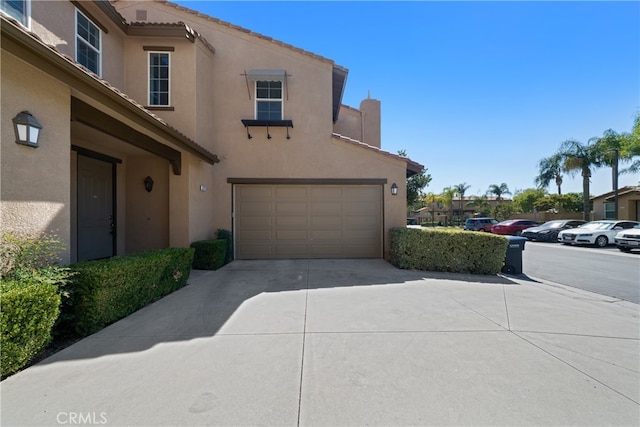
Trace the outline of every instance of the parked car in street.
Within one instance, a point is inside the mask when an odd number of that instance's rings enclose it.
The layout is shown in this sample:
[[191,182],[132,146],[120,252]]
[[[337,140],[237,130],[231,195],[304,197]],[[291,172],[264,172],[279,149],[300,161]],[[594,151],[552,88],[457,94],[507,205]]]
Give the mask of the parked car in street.
[[586,223],[588,221],[572,219],[564,220],[554,220],[548,221],[538,226],[525,229],[522,233],[521,236],[533,241],[556,242],[560,231],[577,227]]
[[595,220],[576,228],[562,231],[558,234],[558,241],[566,245],[594,245],[597,247],[604,247],[610,244],[614,244],[614,240],[619,231],[630,229],[637,225],[640,225],[640,222],[635,221],[617,220]]
[[539,225],[539,223],[535,221],[523,219],[513,219],[500,222],[492,227],[491,232],[495,234],[506,235],[511,235],[520,236],[523,230]]
[[498,224],[498,221],[494,218],[486,217],[481,218],[469,218],[465,220],[464,230],[479,231],[486,232],[490,232],[493,225]]
[[638,225],[633,228],[620,231],[615,235],[614,241],[618,249],[623,252],[629,252],[634,249],[640,249],[640,225]]

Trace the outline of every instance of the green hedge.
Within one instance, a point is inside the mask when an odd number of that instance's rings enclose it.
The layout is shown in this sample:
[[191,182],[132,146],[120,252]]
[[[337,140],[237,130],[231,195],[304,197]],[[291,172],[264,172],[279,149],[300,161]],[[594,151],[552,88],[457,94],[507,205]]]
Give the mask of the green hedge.
[[398,268],[431,271],[451,272],[481,274],[496,274],[501,271],[504,263],[508,241],[504,236],[453,229],[430,229],[394,228],[391,232],[391,253],[390,262]]
[[154,301],[184,286],[190,274],[194,253],[194,248],[169,248],[113,257],[108,259],[83,262],[71,265],[72,271],[76,272],[70,287],[71,295],[69,308],[76,332],[82,337],[95,332],[116,321],[123,318]]
[[225,262],[226,265],[232,261],[234,257],[233,240],[233,236],[231,231],[224,229],[218,229],[216,233],[217,239],[225,239],[227,243]]
[[3,378],[17,371],[25,366],[41,352],[51,340],[51,330],[59,315],[60,297],[57,286],[52,284],[28,283],[13,281],[2,281],[0,285],[0,358],[1,374]]
[[227,246],[228,244],[226,239],[217,239],[213,240],[205,240],[194,242],[190,245],[195,251],[193,263],[193,268],[201,270],[216,270],[224,265],[226,261]]

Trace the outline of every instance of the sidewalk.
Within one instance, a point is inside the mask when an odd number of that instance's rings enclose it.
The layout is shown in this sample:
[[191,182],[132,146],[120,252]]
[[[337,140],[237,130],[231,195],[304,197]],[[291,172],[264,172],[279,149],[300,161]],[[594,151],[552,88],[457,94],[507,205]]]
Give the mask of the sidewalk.
[[2,426],[104,425],[109,426],[283,425],[380,425],[539,425],[640,425],[640,321],[638,305],[575,289],[519,278],[400,271],[382,260],[299,260],[293,261],[236,261],[217,271],[193,271],[186,287],[0,383]]

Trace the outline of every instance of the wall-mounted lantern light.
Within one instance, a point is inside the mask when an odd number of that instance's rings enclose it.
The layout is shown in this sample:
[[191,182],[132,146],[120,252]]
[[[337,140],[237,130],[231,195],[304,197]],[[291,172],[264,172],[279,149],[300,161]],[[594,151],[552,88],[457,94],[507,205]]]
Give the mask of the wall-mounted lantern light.
[[398,194],[398,187],[396,183],[393,183],[391,186],[391,194],[394,196]]
[[34,148],[39,147],[38,138],[39,140],[39,133],[42,127],[33,115],[27,111],[23,111],[19,113],[12,119],[16,137],[16,143]]
[[153,189],[154,182],[152,178],[149,176],[147,176],[144,180],[144,185],[147,192],[151,192]]

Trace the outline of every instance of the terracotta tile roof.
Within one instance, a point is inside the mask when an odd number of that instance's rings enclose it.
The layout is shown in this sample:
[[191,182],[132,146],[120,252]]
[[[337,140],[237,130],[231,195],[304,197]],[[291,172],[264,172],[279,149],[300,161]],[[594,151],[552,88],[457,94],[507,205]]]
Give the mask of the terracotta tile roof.
[[388,152],[379,148],[337,133],[333,133],[332,136],[334,138],[342,141],[356,146],[362,148],[387,156],[397,159],[405,161],[407,164],[407,173],[412,172],[411,175],[418,173],[424,169],[424,166],[414,161],[407,157],[402,156]]
[[0,20],[4,32],[6,28],[5,25],[9,25],[24,36],[33,40],[51,54],[63,60],[68,64],[74,67],[79,72],[93,80],[97,84],[105,88],[111,93],[125,101],[148,116],[154,121],[174,134],[189,146],[211,158],[219,161],[216,155],[189,138],[177,129],[168,124],[165,120],[149,111],[140,104],[119,89],[113,86],[108,82],[82,65],[76,62],[75,59],[61,52],[54,46],[47,44],[35,33],[26,28],[16,20],[3,14],[0,14]]
[[215,53],[215,48],[201,34],[183,22],[172,23],[166,22],[146,22],[136,21],[126,24],[130,28],[163,28],[161,27],[170,28],[184,28],[185,32],[195,39],[199,40],[210,50]]

